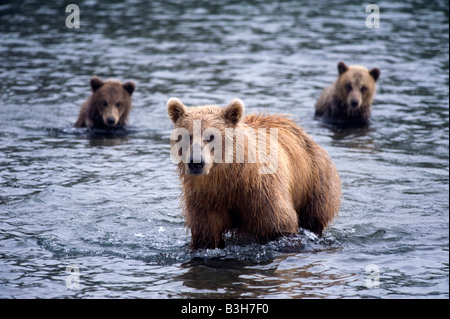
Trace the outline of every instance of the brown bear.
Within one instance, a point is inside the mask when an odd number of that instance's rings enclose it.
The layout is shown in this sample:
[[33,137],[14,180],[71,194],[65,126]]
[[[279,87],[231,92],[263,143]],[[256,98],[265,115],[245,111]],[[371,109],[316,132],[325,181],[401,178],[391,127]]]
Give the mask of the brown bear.
[[343,62],[338,62],[338,78],[333,85],[325,89],[317,102],[315,106],[315,116],[330,124],[343,127],[362,127],[368,125],[371,112],[371,107],[376,88],[376,82],[379,78],[380,72],[379,68],[374,68],[369,71],[367,68],[358,65],[348,66]]
[[331,220],[338,214],[341,191],[340,179],[337,170],[325,150],[321,147],[286,115],[252,114],[244,116],[244,104],[237,98],[224,108],[213,105],[187,107],[178,99],[172,98],[167,101],[168,114],[174,125],[171,137],[171,155],[173,160],[178,161],[178,170],[182,186],[181,202],[186,225],[191,231],[191,248],[224,248],[223,234],[229,231],[233,231],[258,242],[266,242],[284,235],[297,233],[299,227],[308,229],[320,236]]
[[92,90],[92,94],[81,107],[78,119],[73,127],[86,127],[100,129],[104,129],[121,128],[127,123],[128,117],[132,107],[131,100],[131,96],[135,88],[135,84],[131,81],[124,83],[114,80],[101,81],[96,75],[90,79],[90,83]]

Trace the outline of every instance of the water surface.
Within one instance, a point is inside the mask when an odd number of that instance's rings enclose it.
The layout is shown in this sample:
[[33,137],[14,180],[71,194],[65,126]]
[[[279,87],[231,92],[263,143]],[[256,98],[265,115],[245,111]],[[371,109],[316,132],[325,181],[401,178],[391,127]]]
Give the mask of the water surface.
[[[220,5],[204,1],[131,1],[121,2],[80,1],[80,29],[67,29],[65,6],[29,1],[0,3],[0,298],[427,298],[449,298],[449,89],[448,1],[406,1],[380,2],[380,29],[367,29],[365,6],[353,1],[281,1],[222,1]],[[244,101],[247,112],[288,112],[331,156],[341,175],[343,190],[341,213],[321,239],[304,230],[299,235],[264,244],[242,243],[228,235],[226,249],[191,251],[179,204],[180,187],[174,164],[169,159],[169,137],[172,126],[164,108],[168,97],[178,97],[187,105],[214,103],[225,105],[236,96]],[[314,104],[324,87],[335,81],[338,61],[381,68],[370,128],[353,130],[334,130],[314,120]],[[93,75],[137,82],[128,130],[115,135],[91,134],[83,129],[73,129],[81,103],[89,96],[89,79]],[[379,285],[370,285],[370,265],[378,268]]]

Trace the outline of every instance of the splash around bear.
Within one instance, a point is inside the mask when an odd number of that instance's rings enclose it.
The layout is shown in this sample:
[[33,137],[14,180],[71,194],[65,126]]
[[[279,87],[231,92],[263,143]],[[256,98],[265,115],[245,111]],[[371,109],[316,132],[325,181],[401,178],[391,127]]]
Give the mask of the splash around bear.
[[131,100],[131,96],[135,89],[135,83],[131,81],[124,83],[114,80],[103,81],[96,76],[90,78],[90,83],[92,90],[92,94],[81,107],[78,119],[73,127],[86,127],[100,129],[114,129],[123,127],[127,123],[129,114],[132,108]]
[[364,67],[356,65],[352,66],[348,66],[343,62],[338,62],[338,78],[333,85],[325,89],[317,102],[315,106],[315,116],[322,119],[326,123],[341,127],[360,127],[368,125],[371,112],[372,102],[376,89],[376,82],[380,76],[380,71],[377,67],[370,70]]
[[173,160],[178,163],[178,170],[182,184],[182,206],[186,224],[191,231],[191,248],[224,248],[223,234],[232,231],[260,242],[266,242],[284,235],[297,233],[299,226],[308,229],[320,236],[329,223],[338,213],[340,202],[341,189],[339,175],[327,152],[314,142],[312,138],[285,115],[280,114],[274,115],[252,114],[244,116],[244,105],[239,99],[233,100],[224,108],[214,105],[187,107],[179,99],[171,98],[167,104],[168,114],[174,125],[171,137],[171,155]]

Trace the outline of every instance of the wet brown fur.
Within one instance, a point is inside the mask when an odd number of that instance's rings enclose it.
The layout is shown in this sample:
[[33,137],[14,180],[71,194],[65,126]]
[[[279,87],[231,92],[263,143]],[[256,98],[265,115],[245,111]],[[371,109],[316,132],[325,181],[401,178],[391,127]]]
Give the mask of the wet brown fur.
[[[270,128],[278,128],[278,166],[275,174],[259,174],[260,162],[249,163],[247,155],[244,163],[213,163],[207,174],[199,175],[190,174],[184,162],[179,164],[178,169],[182,185],[182,206],[187,228],[191,229],[193,248],[215,248],[224,246],[222,235],[233,230],[240,234],[248,235],[260,242],[271,240],[284,235],[297,233],[299,226],[306,228],[321,236],[323,230],[338,213],[341,193],[340,180],[338,173],[327,152],[314,142],[312,138],[285,115],[280,114],[272,115],[254,114],[243,116],[244,109],[241,101],[235,99],[225,108],[210,105],[187,108],[177,99],[169,99],[168,104],[168,111],[175,127],[184,127],[192,133],[192,119],[202,119],[202,130],[207,127],[215,127],[224,132],[225,127],[258,128],[266,128],[268,145]],[[244,146],[246,155],[249,145],[249,141],[246,137]]]
[[[135,88],[135,84],[131,81],[124,83],[114,80],[101,81],[97,76],[93,76],[90,81],[92,92],[91,96],[85,101],[81,107],[79,116],[73,127],[86,127],[103,129],[112,128],[118,128],[122,127],[127,123],[129,114],[132,108],[131,100],[131,96]],[[115,121],[108,124],[108,119]]]
[[316,104],[315,109],[315,116],[323,119],[327,123],[345,126],[364,126],[368,124],[372,106],[372,102],[376,89],[376,82],[380,74],[380,70],[376,68],[369,70],[362,66],[355,65],[353,66],[348,66],[343,62],[338,62],[338,78],[333,85],[324,90]]

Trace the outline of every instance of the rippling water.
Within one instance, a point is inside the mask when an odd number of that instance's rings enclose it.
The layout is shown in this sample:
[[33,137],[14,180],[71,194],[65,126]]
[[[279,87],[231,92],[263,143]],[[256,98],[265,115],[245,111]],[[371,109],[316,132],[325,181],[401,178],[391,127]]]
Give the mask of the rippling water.
[[[270,1],[222,1],[220,5],[204,1],[135,1],[103,3],[80,0],[80,29],[67,29],[65,5],[44,4],[36,1],[4,2],[0,3],[0,298],[108,298],[113,297],[172,298],[189,297],[224,298],[449,298],[449,76],[448,1],[400,1],[380,3],[380,29],[367,29],[365,6],[353,1],[285,1],[277,4]],[[171,126],[164,103],[173,95],[189,105],[209,103],[224,105],[237,96],[244,101],[247,111],[288,112],[331,156],[339,170],[344,187],[340,215],[320,239],[307,231],[263,245],[239,242],[228,236],[226,249],[191,251],[188,247],[190,236],[184,227],[179,205],[180,188],[174,165],[169,158],[169,137]],[[315,102],[323,88],[335,80],[338,60],[382,69],[369,129],[333,130],[313,120]],[[90,76],[136,81],[130,125],[125,134],[109,136],[72,128],[82,102],[88,97]],[[368,281],[378,275],[379,287]],[[368,272],[374,264],[379,273]]]

